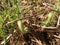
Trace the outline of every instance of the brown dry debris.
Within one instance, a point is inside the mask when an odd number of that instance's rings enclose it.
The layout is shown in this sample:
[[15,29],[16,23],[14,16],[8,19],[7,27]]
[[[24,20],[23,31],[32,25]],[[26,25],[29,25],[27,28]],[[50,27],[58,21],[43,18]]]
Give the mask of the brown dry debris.
[[[25,12],[26,9],[30,9],[28,13],[25,14],[24,18],[22,19],[22,22],[25,26],[29,28],[29,32],[25,34],[22,34],[21,32],[20,33],[18,28],[16,28],[17,29],[16,32],[13,32],[13,33],[12,35],[11,38],[9,38],[8,42],[7,42],[7,45],[60,45],[60,31],[59,30],[60,30],[60,27],[58,25],[60,25],[60,24],[57,24],[57,21],[59,23],[59,21],[60,19],[58,18],[59,16],[57,16],[59,14],[55,15],[56,18],[55,19],[49,27],[43,27],[43,26],[41,26],[41,23],[48,18],[47,16],[48,13],[52,11],[52,9],[49,8],[53,8],[53,6],[52,7],[49,5],[49,6],[45,6],[45,5],[43,5],[43,3],[48,3],[48,4],[54,5],[57,1],[56,0],[37,0],[37,3],[34,0],[32,1],[31,0],[22,0],[22,2],[19,4],[22,5],[22,9],[21,10],[22,10],[22,12]],[[41,5],[36,3],[37,3],[41,3]],[[34,7],[31,8],[31,6],[33,6],[34,5]],[[7,25],[10,23],[7,23]],[[18,19],[15,22],[17,21]],[[14,22],[14,21],[11,21]],[[25,5],[27,5],[25,6]],[[31,9],[30,8],[31,8]],[[53,24],[53,25],[52,24]],[[56,26],[57,25],[57,26]],[[55,26],[55,27],[54,26]],[[58,29],[59,28],[59,29]],[[55,30],[56,30],[56,31]]]

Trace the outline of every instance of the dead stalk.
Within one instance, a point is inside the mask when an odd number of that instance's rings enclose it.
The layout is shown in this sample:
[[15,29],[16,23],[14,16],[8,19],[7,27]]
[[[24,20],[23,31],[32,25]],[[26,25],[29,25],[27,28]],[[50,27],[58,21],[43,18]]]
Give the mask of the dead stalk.
[[53,35],[54,37],[60,39],[60,36]]
[[59,27],[60,23],[59,25],[60,21],[60,16],[59,16],[57,24],[57,27]]

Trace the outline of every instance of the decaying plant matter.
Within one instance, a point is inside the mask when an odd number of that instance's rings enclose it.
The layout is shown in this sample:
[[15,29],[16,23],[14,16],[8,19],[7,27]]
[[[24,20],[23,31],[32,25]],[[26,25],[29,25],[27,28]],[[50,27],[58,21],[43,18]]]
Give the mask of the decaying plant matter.
[[0,23],[0,39],[1,37],[0,45],[60,45],[60,0],[52,0],[54,1],[50,0],[3,0],[5,1],[1,0],[0,3],[0,20],[1,18]]

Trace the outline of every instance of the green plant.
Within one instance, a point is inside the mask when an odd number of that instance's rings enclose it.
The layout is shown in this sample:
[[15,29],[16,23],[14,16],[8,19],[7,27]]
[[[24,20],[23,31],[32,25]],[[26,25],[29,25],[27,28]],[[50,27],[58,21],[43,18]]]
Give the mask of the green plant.
[[[54,22],[56,12],[55,11],[51,11],[47,16],[48,16],[47,20],[46,20],[41,24],[44,26],[49,26],[50,25],[53,20]],[[59,2],[54,5],[54,10],[59,11],[60,9],[60,0],[57,1]],[[57,13],[58,13],[58,12],[57,11]]]
[[51,22],[55,19],[55,11],[54,13],[53,11],[49,13],[48,16],[47,21],[46,19],[43,23],[44,26],[49,26]]
[[28,31],[28,27],[25,27],[22,23],[20,19],[19,21],[17,21],[18,26],[20,31],[23,33],[27,33]]

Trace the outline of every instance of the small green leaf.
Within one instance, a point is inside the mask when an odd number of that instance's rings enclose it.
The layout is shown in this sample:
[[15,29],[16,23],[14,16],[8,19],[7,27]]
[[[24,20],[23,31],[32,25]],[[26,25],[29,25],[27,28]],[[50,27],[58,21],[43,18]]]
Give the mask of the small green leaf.
[[27,33],[28,29],[28,28],[23,25],[20,19],[19,21],[17,21],[18,26],[19,28],[22,33]]
[[54,13],[53,11],[49,13],[48,16],[47,20],[45,20],[42,24],[45,26],[47,26],[54,20],[55,16],[55,11]]
[[17,21],[18,26],[21,31],[22,33],[24,29],[24,27],[22,23],[20,19],[19,21]]
[[0,17],[0,22],[3,23],[4,21],[1,15]]

